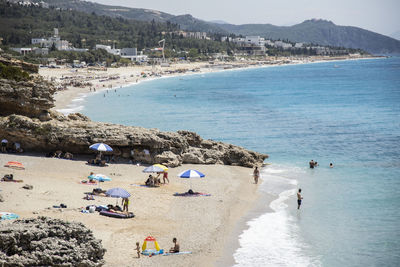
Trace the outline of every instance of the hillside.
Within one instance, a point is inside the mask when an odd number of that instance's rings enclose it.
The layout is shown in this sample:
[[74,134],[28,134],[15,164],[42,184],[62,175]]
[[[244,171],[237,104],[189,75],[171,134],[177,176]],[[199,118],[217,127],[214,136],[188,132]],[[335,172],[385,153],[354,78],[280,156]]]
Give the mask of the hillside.
[[371,53],[378,54],[400,54],[400,41],[393,38],[356,27],[346,26],[339,26],[329,21],[319,20],[307,20],[302,23],[288,27],[284,26],[277,26],[270,24],[253,24],[235,25],[231,24],[207,22],[196,18],[190,15],[182,15],[176,16],[162,12],[153,10],[112,6],[108,6],[95,3],[76,0],[44,0],[52,6],[69,9],[79,10],[88,13],[95,13],[101,15],[146,21],[170,22],[178,24],[181,29],[192,31],[201,31],[213,33],[226,34],[233,33],[239,35],[257,35],[275,40],[280,39],[286,39],[295,42],[302,42],[350,48],[359,48]]
[[[87,1],[73,0],[44,0],[51,6],[56,7],[64,9],[72,9],[87,13],[95,13],[98,15],[110,16],[115,18],[118,17],[126,19],[132,19],[142,21],[148,21],[165,22],[175,16],[159,11],[149,9],[131,8],[118,6],[108,5],[104,5],[92,2]],[[36,2],[41,2],[39,1],[33,1]]]
[[336,46],[350,48],[359,48],[371,53],[380,54],[396,54],[400,53],[400,41],[394,39],[386,36],[356,27],[335,25],[333,22],[322,20],[308,20],[299,24],[291,26],[276,26],[269,24],[247,24],[243,25],[219,24],[219,26],[227,31],[237,34],[246,35],[258,35],[272,39],[286,39],[295,42],[302,42],[313,43],[323,45]]
[[176,35],[163,35],[162,32],[172,32],[179,29],[178,25],[168,22],[143,21],[98,15],[94,13],[86,13],[73,10],[57,10],[52,8],[30,7],[26,7],[8,4],[4,1],[0,1],[0,35],[3,39],[3,45],[12,46],[29,46],[32,38],[50,37],[53,33],[53,28],[58,28],[61,38],[70,41],[74,47],[81,48],[92,48],[97,44],[116,44],[117,48],[128,47],[136,47],[140,50],[146,48],[153,48],[158,46],[158,41],[166,38],[166,49],[179,51],[183,50],[187,51],[192,48],[200,49],[211,53],[223,51],[226,51],[229,44],[208,40],[201,40],[190,38],[182,38]]

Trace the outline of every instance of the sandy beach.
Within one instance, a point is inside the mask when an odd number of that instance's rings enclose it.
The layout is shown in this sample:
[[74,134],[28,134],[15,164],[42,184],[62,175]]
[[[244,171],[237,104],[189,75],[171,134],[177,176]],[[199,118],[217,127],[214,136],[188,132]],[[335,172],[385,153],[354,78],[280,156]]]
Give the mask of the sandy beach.
[[[1,182],[1,194],[5,201],[0,203],[0,210],[16,213],[22,218],[45,216],[83,223],[94,232],[95,237],[101,239],[103,245],[107,250],[105,256],[106,266],[212,266],[220,256],[226,243],[236,226],[236,222],[251,209],[258,198],[257,187],[252,180],[252,170],[248,168],[218,165],[187,165],[169,170],[170,183],[157,188],[149,188],[137,186],[144,183],[147,175],[141,171],[145,167],[128,164],[111,164],[107,167],[95,167],[87,165],[84,160],[67,160],[52,158],[46,158],[41,155],[0,154],[1,176],[13,172],[15,179],[22,179],[24,183]],[[135,213],[135,218],[123,220],[101,216],[97,213],[82,213],[81,209],[89,205],[115,204],[118,199],[96,196],[94,200],[84,200],[85,192],[89,192],[96,187],[107,189],[118,187],[125,188],[132,195],[129,210]],[[142,257],[137,259],[134,249],[136,241],[142,243],[144,238],[149,235],[156,237],[161,247],[167,251],[172,245],[172,238],[177,237],[183,251],[190,251],[194,254],[187,255]],[[177,197],[172,195],[176,192],[186,192],[190,186],[189,180],[176,177],[178,173],[191,167],[206,173],[206,178],[192,180],[192,188],[196,191],[212,194],[207,197]],[[97,186],[79,184],[91,171],[108,175],[113,181],[101,183]],[[2,166],[9,161],[18,161],[24,164],[26,170],[14,170]],[[67,209],[51,208],[62,203],[67,205]],[[34,190],[26,190],[21,187],[26,184],[32,185]],[[2,221],[2,224],[10,222]]]

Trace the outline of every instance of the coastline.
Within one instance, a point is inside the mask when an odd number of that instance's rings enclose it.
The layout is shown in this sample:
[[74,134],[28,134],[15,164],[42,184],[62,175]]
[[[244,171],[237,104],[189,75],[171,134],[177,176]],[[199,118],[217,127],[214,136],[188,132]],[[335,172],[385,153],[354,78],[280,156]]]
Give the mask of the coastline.
[[[379,58],[381,57],[340,57],[336,58],[316,57],[301,59],[294,59],[290,60],[283,58],[276,59],[273,61],[267,61],[261,62],[257,61],[231,62],[222,64],[212,65],[203,62],[199,62],[179,64],[173,64],[169,67],[139,66],[127,67],[109,68],[105,71],[95,71],[88,68],[79,69],[69,68],[63,68],[55,69],[43,68],[39,69],[39,74],[48,80],[51,80],[63,87],[62,90],[57,90],[54,96],[55,102],[54,109],[67,115],[74,112],[79,112],[83,106],[79,104],[88,96],[93,93],[98,93],[108,90],[117,90],[121,88],[139,84],[142,82],[163,78],[191,75],[198,75],[216,72],[244,70],[248,69],[294,65],[305,64],[310,64],[328,62],[337,62],[351,60],[358,60]],[[92,85],[74,86],[62,86],[62,80],[64,76],[72,80],[76,79],[79,82],[90,82]],[[112,78],[112,80],[106,81],[105,77]],[[91,89],[96,88],[95,92]]]

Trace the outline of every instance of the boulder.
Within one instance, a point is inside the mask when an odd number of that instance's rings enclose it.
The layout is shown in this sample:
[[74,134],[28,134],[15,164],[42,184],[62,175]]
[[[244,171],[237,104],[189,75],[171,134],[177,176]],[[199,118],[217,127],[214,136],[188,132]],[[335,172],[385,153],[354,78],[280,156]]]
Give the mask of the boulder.
[[52,219],[44,217],[33,219],[17,220],[9,224],[4,224],[0,226],[0,266],[89,266],[101,266],[105,263],[103,259],[106,250],[101,246],[101,240],[95,239],[91,231],[81,223],[72,223],[56,219]]

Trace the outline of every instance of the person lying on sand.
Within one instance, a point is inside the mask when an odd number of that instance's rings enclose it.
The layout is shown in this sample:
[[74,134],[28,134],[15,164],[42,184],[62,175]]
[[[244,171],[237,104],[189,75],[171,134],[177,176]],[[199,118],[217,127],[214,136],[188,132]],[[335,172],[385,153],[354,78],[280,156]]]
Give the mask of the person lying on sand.
[[180,249],[179,243],[178,243],[176,238],[174,236],[173,240],[174,246],[170,248],[169,252],[172,253],[179,253]]

